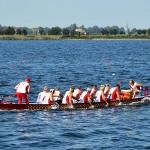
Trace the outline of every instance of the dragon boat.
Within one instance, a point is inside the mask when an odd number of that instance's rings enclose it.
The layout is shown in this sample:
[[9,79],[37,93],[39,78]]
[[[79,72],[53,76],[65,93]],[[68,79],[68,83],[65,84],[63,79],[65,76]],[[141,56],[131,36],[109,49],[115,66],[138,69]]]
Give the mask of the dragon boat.
[[[97,108],[114,107],[120,105],[120,103],[117,99],[116,101],[108,101],[108,105],[107,106],[106,102],[94,102],[92,106],[88,103],[77,103],[73,104],[73,107],[68,106],[68,104],[61,104],[57,103],[49,104],[38,104],[34,103],[24,104],[18,104],[10,102],[5,101],[1,102],[0,103],[0,110],[45,110],[58,109],[62,110],[60,109],[84,109]],[[148,96],[144,96],[139,98],[130,99],[126,100],[121,100],[121,104],[126,105],[134,103],[150,103],[150,95],[146,95]]]

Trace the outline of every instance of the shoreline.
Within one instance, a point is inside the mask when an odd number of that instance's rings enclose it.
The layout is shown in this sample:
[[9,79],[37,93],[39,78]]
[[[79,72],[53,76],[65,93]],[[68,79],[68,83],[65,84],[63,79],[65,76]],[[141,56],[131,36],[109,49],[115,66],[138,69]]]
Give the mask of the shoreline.
[[81,35],[79,38],[77,35],[73,36],[54,35],[0,35],[0,40],[150,40],[150,35]]

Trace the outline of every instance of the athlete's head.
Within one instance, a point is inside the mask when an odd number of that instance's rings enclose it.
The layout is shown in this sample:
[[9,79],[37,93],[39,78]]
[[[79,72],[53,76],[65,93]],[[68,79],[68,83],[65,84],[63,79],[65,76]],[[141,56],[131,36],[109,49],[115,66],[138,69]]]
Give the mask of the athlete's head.
[[30,82],[30,78],[26,77],[28,78],[25,78],[26,83],[27,82]]
[[85,90],[90,93],[91,91],[91,87],[90,89],[89,87]]
[[74,86],[70,86],[70,89],[69,89],[72,93],[74,90]]
[[49,92],[48,91],[48,87],[46,85],[43,89],[43,91]]
[[130,79],[132,80],[129,80],[129,85],[134,85],[134,80]]
[[120,85],[118,84],[116,84],[116,88],[117,86],[119,90],[120,89]]

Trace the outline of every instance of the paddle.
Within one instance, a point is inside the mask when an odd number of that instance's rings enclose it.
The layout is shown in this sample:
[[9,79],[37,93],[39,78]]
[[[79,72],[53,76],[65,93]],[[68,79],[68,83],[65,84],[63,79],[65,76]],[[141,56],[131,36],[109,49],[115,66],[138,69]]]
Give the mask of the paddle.
[[10,98],[17,96],[16,95],[16,94],[12,94],[10,95],[2,98],[7,98],[5,99]]
[[6,102],[8,102],[6,100],[7,98],[11,98],[17,95],[15,94],[14,94],[7,96],[3,97],[3,96],[0,97],[0,101],[1,103]]

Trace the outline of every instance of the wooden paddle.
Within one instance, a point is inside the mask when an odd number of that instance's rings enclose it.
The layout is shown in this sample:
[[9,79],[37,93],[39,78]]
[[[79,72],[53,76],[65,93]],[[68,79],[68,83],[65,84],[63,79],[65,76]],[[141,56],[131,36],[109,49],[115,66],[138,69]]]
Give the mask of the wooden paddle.
[[10,98],[17,96],[16,95],[16,94],[12,94],[10,95],[2,98],[7,98],[5,99]]
[[0,103],[3,104],[12,104],[12,102],[6,101],[7,98],[11,98],[17,95],[15,94],[10,95],[5,97],[0,97]]

